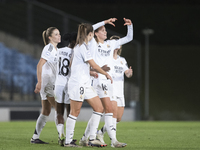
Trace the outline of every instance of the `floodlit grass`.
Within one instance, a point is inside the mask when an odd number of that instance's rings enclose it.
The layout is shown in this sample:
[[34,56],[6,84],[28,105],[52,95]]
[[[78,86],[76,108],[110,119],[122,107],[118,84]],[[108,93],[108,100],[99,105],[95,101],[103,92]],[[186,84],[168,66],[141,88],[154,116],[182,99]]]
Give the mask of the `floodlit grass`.
[[[120,122],[117,126],[117,137],[120,142],[125,142],[129,145],[123,149],[130,150],[200,150],[200,122],[150,122]],[[41,134],[40,139],[51,144],[46,145],[42,145],[30,144],[30,140],[34,131],[36,121],[13,121],[11,122],[0,122],[0,150],[12,150],[16,149],[25,150],[42,150],[73,149],[75,148],[70,148],[62,147],[58,146],[57,141],[57,133],[56,128],[54,122],[49,122],[48,121]],[[74,139],[80,140],[84,132],[87,122],[77,122],[75,129]],[[109,146],[102,148],[108,150],[114,149],[110,147],[110,141],[107,134],[105,136],[105,141]],[[83,147],[83,149],[97,149],[99,148],[93,147]],[[104,124],[101,122],[100,127]]]

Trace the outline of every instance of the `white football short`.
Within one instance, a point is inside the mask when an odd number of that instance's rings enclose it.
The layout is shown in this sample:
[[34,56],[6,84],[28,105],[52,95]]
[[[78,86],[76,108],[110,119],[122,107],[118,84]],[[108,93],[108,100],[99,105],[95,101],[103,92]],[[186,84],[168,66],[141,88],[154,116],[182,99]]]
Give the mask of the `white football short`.
[[93,79],[92,84],[93,82],[93,86],[97,93],[99,97],[100,98],[111,97],[113,89],[112,91],[112,85],[110,80],[103,80]]
[[122,97],[112,96],[111,99],[111,101],[116,101],[117,102],[117,106],[120,107],[125,107],[125,100],[124,96]]
[[68,84],[68,90],[69,98],[72,100],[79,101],[83,102],[85,98],[86,99],[90,99],[93,98],[97,96],[97,94],[93,87],[92,86],[88,87],[83,86],[79,85],[72,84]]
[[70,103],[69,97],[67,91],[67,87],[66,89],[67,86],[56,85],[55,88],[54,92],[55,94],[55,99],[57,103],[71,104]]
[[47,75],[43,75],[42,77],[42,81],[41,86],[40,95],[42,100],[47,100],[47,97],[54,97],[54,86],[55,78],[53,77],[51,77]]

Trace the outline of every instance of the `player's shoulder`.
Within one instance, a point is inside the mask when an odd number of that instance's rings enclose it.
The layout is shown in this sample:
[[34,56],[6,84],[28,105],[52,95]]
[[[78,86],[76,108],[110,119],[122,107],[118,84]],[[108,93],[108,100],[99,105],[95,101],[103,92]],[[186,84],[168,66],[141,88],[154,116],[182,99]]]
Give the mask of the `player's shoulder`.
[[119,60],[125,62],[126,62],[126,59],[124,57],[120,56],[118,56]]
[[121,56],[118,55],[118,58],[122,60],[125,60],[125,58]]
[[50,43],[46,45],[45,46],[43,49],[43,51],[47,51],[52,52],[54,48],[52,44]]

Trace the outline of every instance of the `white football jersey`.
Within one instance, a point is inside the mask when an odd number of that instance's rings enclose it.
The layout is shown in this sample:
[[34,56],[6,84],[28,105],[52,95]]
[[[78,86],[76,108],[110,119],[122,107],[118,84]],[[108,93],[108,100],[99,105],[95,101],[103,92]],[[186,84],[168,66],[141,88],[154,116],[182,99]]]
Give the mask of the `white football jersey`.
[[126,61],[125,58],[118,56],[117,59],[114,59],[113,57],[112,63],[113,61],[112,70],[114,71],[112,71],[113,87],[113,96],[121,97],[124,96],[124,72],[129,69]]
[[59,48],[57,52],[57,64],[56,79],[55,85],[60,85],[65,86],[65,85],[67,82],[69,77],[70,71],[70,66],[69,68],[70,62],[70,61],[72,53],[72,49],[67,47],[63,47],[65,48]]
[[41,57],[42,58],[48,61],[43,65],[42,70],[42,75],[46,75],[48,74],[50,76],[55,76],[56,74],[57,57],[57,51],[51,43],[49,43],[49,44],[45,46],[42,52]]
[[[90,47],[93,58],[96,63],[97,64],[101,67],[105,65],[108,65],[110,68],[112,65],[113,53],[115,49],[122,45],[127,43],[131,41],[133,38],[133,26],[131,25],[129,25],[127,26],[128,30],[127,35],[125,37],[121,38],[118,40],[108,40],[103,42],[105,43],[97,43],[95,39],[93,38],[90,43],[89,46]],[[100,80],[102,79],[106,79],[106,77],[104,75],[100,74],[99,75],[98,79]],[[111,75],[112,73],[112,68],[108,73]]]
[[87,61],[92,59],[92,57],[89,49],[87,45],[85,43],[81,45],[77,45],[74,49],[73,58],[72,57],[71,73],[68,84],[74,84],[78,85],[91,86],[90,75],[90,66],[88,62]]

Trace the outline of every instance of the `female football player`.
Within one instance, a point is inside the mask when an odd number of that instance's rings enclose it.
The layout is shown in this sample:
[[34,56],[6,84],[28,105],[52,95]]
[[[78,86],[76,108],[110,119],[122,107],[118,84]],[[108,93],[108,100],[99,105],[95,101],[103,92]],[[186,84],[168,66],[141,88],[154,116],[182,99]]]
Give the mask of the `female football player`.
[[31,143],[38,144],[49,144],[39,139],[40,134],[47,121],[49,115],[51,111],[51,107],[53,106],[56,111],[55,103],[54,92],[53,90],[56,77],[56,73],[57,55],[57,44],[60,43],[61,39],[60,33],[58,29],[54,27],[50,27],[42,33],[43,39],[45,46],[42,52],[41,57],[37,65],[37,79],[38,81],[35,88],[35,93],[40,93],[41,97],[42,110],[40,115],[37,120],[36,125],[35,131],[31,139]]
[[91,120],[90,133],[89,141],[88,145],[95,146],[101,146],[99,147],[105,146],[98,140],[96,140],[96,129],[98,128],[99,122],[101,118],[103,110],[103,107],[101,102],[95,91],[91,85],[90,74],[90,66],[100,73],[106,76],[106,78],[111,80],[112,83],[112,79],[111,77],[108,73],[104,71],[96,64],[92,58],[91,53],[91,51],[88,46],[88,42],[93,38],[94,34],[93,28],[92,25],[84,23],[85,24],[80,24],[78,29],[76,45],[74,49],[74,51],[72,59],[71,70],[71,74],[68,83],[68,92],[70,100],[70,106],[71,108],[70,113],[66,121],[66,132],[65,147],[81,147],[77,145],[76,145],[74,141],[71,139],[73,139],[74,131],[76,120],[80,112],[81,107],[84,100],[85,99],[90,104],[93,109],[93,113],[90,120]]

